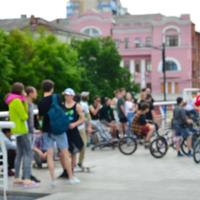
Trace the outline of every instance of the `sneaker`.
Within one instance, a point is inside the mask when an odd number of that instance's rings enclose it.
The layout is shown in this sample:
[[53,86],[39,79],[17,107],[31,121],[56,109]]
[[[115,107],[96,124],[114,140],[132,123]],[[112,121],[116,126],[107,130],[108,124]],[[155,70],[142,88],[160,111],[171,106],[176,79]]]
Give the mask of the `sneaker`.
[[179,151],[178,150],[177,157],[183,157],[184,155]]
[[68,178],[68,175],[66,170],[64,170],[60,176],[57,178]]
[[14,176],[15,176],[15,172],[11,171],[13,170],[8,170],[8,176],[11,176],[9,177]]
[[149,149],[150,147],[150,143],[149,142],[145,142],[144,147],[145,149]]
[[56,186],[56,182],[55,181],[51,181],[49,184],[50,188],[55,188]]
[[77,166],[82,169],[83,167],[84,166],[80,163],[78,163]]
[[80,180],[76,177],[74,175],[74,177],[67,180],[67,184],[68,183],[72,185],[81,183],[80,182]]
[[36,176],[31,175],[30,179],[35,182],[38,183],[42,182],[35,177]]

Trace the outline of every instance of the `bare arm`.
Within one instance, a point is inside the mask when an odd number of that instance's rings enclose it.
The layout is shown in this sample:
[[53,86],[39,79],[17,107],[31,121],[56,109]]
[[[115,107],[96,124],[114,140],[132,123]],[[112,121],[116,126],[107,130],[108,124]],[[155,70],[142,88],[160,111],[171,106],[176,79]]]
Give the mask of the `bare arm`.
[[80,105],[81,104],[77,104],[76,106],[76,110],[79,116],[79,119],[75,122],[74,122],[69,125],[70,129],[72,129],[78,126],[84,122],[85,120],[84,114],[82,109]]
[[98,105],[95,109],[94,106],[90,106],[90,112],[95,116],[98,112],[100,109],[100,105]]

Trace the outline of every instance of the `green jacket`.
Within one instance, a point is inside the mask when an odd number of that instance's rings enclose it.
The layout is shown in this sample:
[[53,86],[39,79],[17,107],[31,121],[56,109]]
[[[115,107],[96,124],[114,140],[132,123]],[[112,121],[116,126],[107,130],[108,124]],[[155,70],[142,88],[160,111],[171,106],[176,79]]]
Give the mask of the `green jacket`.
[[11,132],[14,134],[20,135],[27,134],[28,132],[27,120],[28,118],[28,107],[27,103],[23,102],[19,99],[15,98],[17,99],[13,99],[9,104],[9,111],[10,121],[14,122],[15,123],[15,127],[11,129]]

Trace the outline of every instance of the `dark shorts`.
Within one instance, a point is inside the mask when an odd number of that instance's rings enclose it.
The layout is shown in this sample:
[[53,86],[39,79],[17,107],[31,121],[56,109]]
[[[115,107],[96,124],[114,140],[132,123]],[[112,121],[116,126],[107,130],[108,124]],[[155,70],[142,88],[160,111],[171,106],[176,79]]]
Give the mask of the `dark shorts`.
[[125,116],[121,117],[120,116],[119,121],[122,123],[127,123],[128,121],[127,117]]
[[68,129],[67,132],[67,136],[69,144],[69,150],[71,154],[75,154],[79,152],[81,152],[79,151],[83,148],[84,144],[81,137],[79,132],[77,128],[73,129]]
[[175,134],[177,137],[181,137],[186,138],[192,135],[193,133],[192,134],[193,131],[188,128],[186,128],[176,127],[175,130]]

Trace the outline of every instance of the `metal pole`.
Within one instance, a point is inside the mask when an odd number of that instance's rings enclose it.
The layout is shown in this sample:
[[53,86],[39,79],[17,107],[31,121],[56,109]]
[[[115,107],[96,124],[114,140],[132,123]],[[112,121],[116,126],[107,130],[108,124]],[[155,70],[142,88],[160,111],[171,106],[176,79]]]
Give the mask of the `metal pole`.
[[163,94],[163,100],[166,101],[167,100],[166,95],[166,68],[165,53],[165,43],[163,43],[162,46],[162,65],[163,79],[163,91],[164,89]]

